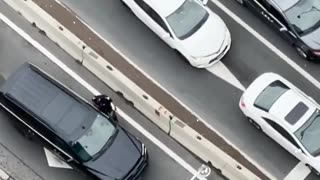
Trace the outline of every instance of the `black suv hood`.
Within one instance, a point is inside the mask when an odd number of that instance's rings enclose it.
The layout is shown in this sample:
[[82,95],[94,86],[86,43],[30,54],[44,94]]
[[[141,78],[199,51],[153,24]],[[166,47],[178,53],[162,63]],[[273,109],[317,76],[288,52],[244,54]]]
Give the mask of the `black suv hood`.
[[[106,179],[114,178],[115,179],[121,179],[131,171],[134,167],[138,161],[141,156],[141,143],[137,139],[127,132],[120,127],[119,130],[114,140],[112,145],[99,157],[93,161],[89,161],[84,164],[89,168],[88,170],[102,179],[104,179],[102,174],[106,174]],[[101,174],[93,171],[94,170],[100,172]]]

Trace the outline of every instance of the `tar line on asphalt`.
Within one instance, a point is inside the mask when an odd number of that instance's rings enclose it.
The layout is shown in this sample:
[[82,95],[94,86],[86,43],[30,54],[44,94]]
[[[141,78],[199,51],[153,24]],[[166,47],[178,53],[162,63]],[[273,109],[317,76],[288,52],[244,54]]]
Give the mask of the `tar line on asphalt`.
[[[4,22],[12,29],[37,49],[54,63],[68,74],[88,90],[93,94],[95,95],[102,94],[82,78],[55,56],[38,42],[33,39],[30,35],[25,32],[19,27],[4,15],[0,12],[0,19]],[[195,169],[178,155],[158,139],[145,129],[119,108],[117,108],[117,113],[121,116],[131,125],[135,128],[152,142],[178,163],[189,172],[193,175],[199,174],[197,173],[199,172]],[[200,176],[196,178],[200,179],[198,180],[205,180],[207,179]]]
[[[276,54],[284,61],[299,73],[304,77],[316,87],[320,90],[320,82],[316,79],[310,74],[302,68],[286,55],[275,46],[266,39],[260,34],[251,27],[239,17],[230,10],[227,7],[217,0],[211,0],[214,4],[222,10],[228,15],[236,22],[240,25],[267,47],[273,52]],[[291,177],[291,174],[296,175],[302,175],[306,174],[311,171],[304,170],[307,167],[303,167],[301,162],[299,162],[289,173],[286,177]]]

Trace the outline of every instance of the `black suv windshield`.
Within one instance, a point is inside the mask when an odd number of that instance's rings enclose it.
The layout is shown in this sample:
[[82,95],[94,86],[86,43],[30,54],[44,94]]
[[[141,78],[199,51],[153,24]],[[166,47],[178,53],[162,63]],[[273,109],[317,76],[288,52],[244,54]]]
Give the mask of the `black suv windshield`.
[[311,32],[318,28],[320,25],[320,0],[299,0],[297,3],[287,10],[286,9],[285,13],[290,22],[299,34],[302,34]]
[[306,122],[306,123],[302,125],[302,127],[298,129],[295,133],[295,135],[300,141],[303,145],[309,152],[311,154],[314,156],[318,156],[320,153],[320,143],[319,139],[320,135],[320,114],[319,110],[316,110],[312,115]]
[[85,162],[91,159],[95,155],[100,152],[112,136],[114,133],[116,129],[114,125],[105,117],[99,114],[98,114],[95,119],[92,125],[78,140],[73,143],[72,148],[73,150],[83,162]]

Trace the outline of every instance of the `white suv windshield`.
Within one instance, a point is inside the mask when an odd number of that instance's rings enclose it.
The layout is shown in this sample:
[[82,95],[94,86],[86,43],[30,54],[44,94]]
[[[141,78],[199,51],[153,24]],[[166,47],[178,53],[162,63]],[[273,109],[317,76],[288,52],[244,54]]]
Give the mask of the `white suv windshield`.
[[320,25],[320,0],[301,0],[298,2],[293,6],[284,12],[289,20],[299,34],[302,34],[307,33],[313,31],[319,27]]
[[83,161],[87,161],[89,160],[103,148],[114,133],[115,129],[114,125],[105,117],[99,114],[98,114],[91,127],[87,130],[85,134],[78,139],[73,145],[72,148],[75,152]]
[[320,114],[319,110],[316,110],[313,114],[302,127],[298,129],[295,133],[295,135],[300,141],[303,145],[309,152],[311,154],[314,156],[318,156],[320,153],[320,143],[319,139],[320,135]]
[[194,0],[186,0],[178,9],[166,18],[170,27],[171,27],[176,36],[180,39],[184,39],[188,37],[198,30],[201,26],[206,20],[208,16],[208,13],[205,8],[204,8],[200,5]]

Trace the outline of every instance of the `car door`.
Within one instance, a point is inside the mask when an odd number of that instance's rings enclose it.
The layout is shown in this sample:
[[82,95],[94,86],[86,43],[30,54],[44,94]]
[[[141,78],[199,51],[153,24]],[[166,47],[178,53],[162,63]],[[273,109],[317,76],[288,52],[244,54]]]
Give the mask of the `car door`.
[[266,11],[264,0],[248,0],[246,3],[246,5],[250,10],[259,15],[259,17],[261,17],[265,19],[266,17],[268,21],[271,20],[267,18],[266,14],[268,14],[267,9]]
[[287,40],[292,43],[294,43],[295,42],[297,37],[296,37],[295,33],[291,31],[292,29],[284,15],[281,11],[281,10],[275,8],[275,6],[270,3],[269,0],[263,0],[261,1],[265,1],[265,6],[267,10],[269,13],[270,18],[274,21],[271,22],[270,20],[271,25],[275,28],[275,30],[279,31],[282,36]]
[[264,120],[271,126],[272,130],[270,131],[269,131],[268,135],[272,138],[284,148],[288,151],[293,155],[303,162],[306,162],[308,158],[307,157],[304,151],[299,145],[296,141],[294,137],[286,130],[281,126],[273,121],[267,118],[263,117]]
[[164,21],[159,14],[158,14],[147,4],[142,0],[134,0],[136,3],[136,7],[134,13],[141,21],[145,24],[155,33],[164,41],[170,46],[173,48],[175,48],[173,37],[169,30],[169,29]]
[[274,5],[268,0],[252,0],[256,2],[256,8],[260,10],[260,15],[267,23],[271,25],[272,28],[279,32],[281,36],[292,44],[296,42],[297,37],[294,32],[291,31],[291,28],[288,23],[286,19],[280,10],[276,9]]

